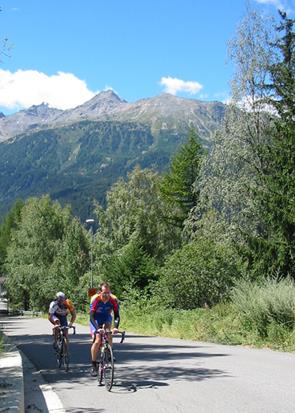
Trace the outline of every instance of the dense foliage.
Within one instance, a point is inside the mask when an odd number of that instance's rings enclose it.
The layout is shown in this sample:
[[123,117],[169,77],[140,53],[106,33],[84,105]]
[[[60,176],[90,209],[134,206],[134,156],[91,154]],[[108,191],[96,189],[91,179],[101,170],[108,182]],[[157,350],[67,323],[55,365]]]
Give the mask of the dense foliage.
[[214,305],[227,298],[229,292],[234,283],[235,279],[239,277],[241,271],[237,258],[231,248],[225,245],[219,244],[205,238],[200,238],[186,245],[169,257],[161,271],[161,275],[159,284],[163,300],[167,306],[180,309],[190,309],[198,307],[208,307]]
[[62,209],[57,203],[53,203],[47,196],[39,199],[35,198],[29,199],[22,208],[18,224],[11,236],[11,241],[7,250],[7,256],[5,268],[8,274],[6,285],[12,305],[26,309],[30,308],[45,309],[57,290],[63,289],[74,297],[78,293],[80,276],[88,269],[88,245],[86,232],[75,218],[73,218],[68,208]]
[[11,241],[12,231],[17,227],[20,216],[20,213],[23,206],[23,202],[21,200],[17,200],[5,218],[3,223],[0,227],[0,274],[4,274],[4,265],[6,260],[7,254],[7,248]]

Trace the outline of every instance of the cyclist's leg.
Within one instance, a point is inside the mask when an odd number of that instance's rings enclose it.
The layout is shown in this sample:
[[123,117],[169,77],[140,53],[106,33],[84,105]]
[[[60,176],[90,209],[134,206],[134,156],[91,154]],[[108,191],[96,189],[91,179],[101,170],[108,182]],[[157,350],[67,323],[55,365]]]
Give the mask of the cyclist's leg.
[[[96,361],[98,353],[100,347],[100,343],[101,339],[99,334],[94,335],[95,330],[96,329],[92,328],[92,337],[93,339],[91,349],[91,355],[92,361]],[[103,325],[99,324],[99,328],[103,327],[101,326]]]
[[[109,316],[108,321],[109,322],[105,323],[105,327],[107,330],[111,330],[112,324],[112,316]],[[111,332],[108,336],[108,340],[111,348],[113,347],[113,342],[112,335]],[[116,357],[115,357],[113,349],[112,348],[112,353],[113,361],[116,361]]]
[[[69,326],[68,325],[67,317],[65,316],[60,316],[59,319],[60,321],[60,325],[63,327]],[[63,333],[65,339],[66,349],[68,348],[68,342],[69,344],[68,335],[68,331],[69,330],[65,329],[64,328]]]
[[[96,376],[98,367],[97,364],[97,360],[101,342],[101,339],[99,334],[94,334],[95,332],[95,328],[90,323],[91,333],[93,339],[91,347],[91,356],[92,366],[91,375]],[[96,320],[98,323],[100,329],[102,326],[103,325],[97,321],[99,320]]]
[[[112,318],[110,319],[109,317],[107,321],[105,324],[105,329],[107,330],[111,330],[112,322]],[[112,333],[108,334],[108,340],[111,347],[112,347],[112,334],[110,334]]]
[[57,342],[59,333],[59,329],[58,328],[54,328],[60,326],[60,321],[58,317],[54,316],[52,316],[53,322],[54,320],[53,335],[54,340],[53,345],[54,349],[58,348],[57,347]]

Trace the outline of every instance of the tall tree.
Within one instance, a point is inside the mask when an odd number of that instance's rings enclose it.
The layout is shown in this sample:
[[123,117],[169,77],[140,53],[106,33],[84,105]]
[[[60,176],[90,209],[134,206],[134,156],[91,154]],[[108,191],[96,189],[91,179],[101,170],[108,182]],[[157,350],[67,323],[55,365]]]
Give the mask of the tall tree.
[[0,274],[4,273],[4,264],[6,257],[7,253],[7,249],[11,241],[12,231],[16,228],[19,221],[20,217],[21,210],[24,204],[22,200],[17,200],[9,212],[6,216],[3,222],[0,226]]
[[295,35],[293,30],[294,20],[288,18],[286,14],[281,12],[281,24],[277,27],[278,37],[275,42],[271,43],[276,59],[269,67],[270,82],[264,85],[270,96],[267,100],[268,105],[275,110],[275,118],[269,140],[266,144],[259,146],[262,167],[259,175],[260,191],[255,191],[255,204],[261,219],[258,237],[249,237],[250,255],[253,266],[256,272],[276,271],[284,275],[291,275],[295,279],[295,127],[294,123],[295,117],[295,62],[294,51]]
[[257,185],[257,175],[261,167],[261,160],[258,149],[259,145],[268,140],[268,131],[271,115],[265,111],[266,105],[265,99],[269,93],[263,86],[269,75],[268,67],[273,58],[273,53],[269,44],[273,37],[271,23],[254,10],[248,9],[246,15],[239,26],[235,38],[230,42],[229,49],[230,56],[234,64],[235,70],[232,82],[232,101],[228,106],[224,124],[215,136],[213,141],[213,145],[200,173],[201,178],[196,184],[200,192],[199,204],[192,211],[186,223],[186,230],[192,238],[202,234],[217,241],[224,242],[242,243],[244,239],[244,233],[255,233],[258,221],[252,196],[252,191]]
[[169,207],[167,211],[173,211],[169,214],[167,213],[165,217],[168,222],[182,229],[185,220],[188,216],[190,210],[197,205],[199,197],[199,192],[194,187],[194,183],[198,177],[205,152],[194,129],[189,130],[188,141],[182,145],[172,159],[169,172],[164,177],[160,187],[161,193],[163,198]]

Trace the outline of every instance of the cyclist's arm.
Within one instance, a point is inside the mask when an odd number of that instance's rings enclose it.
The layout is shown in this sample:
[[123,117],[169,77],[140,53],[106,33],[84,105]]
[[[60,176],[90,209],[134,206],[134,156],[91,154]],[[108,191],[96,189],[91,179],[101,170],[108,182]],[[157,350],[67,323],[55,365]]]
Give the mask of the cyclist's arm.
[[119,312],[118,313],[114,313],[114,326],[117,330],[119,327],[120,321],[120,317]]
[[70,325],[72,325],[74,322],[76,318],[76,311],[74,306],[71,300],[69,299],[66,300],[66,305],[68,310],[71,315]]
[[48,320],[54,325],[55,325],[55,322],[52,317],[53,317],[54,314],[56,310],[56,304],[53,302],[51,302],[49,308],[48,316]]
[[48,319],[54,326],[55,324],[55,323],[52,318],[52,314],[48,313]]
[[117,301],[115,306],[114,304],[113,312],[114,310],[114,326],[117,330],[118,328],[120,323],[120,319],[119,306]]
[[117,329],[118,329],[120,321],[119,306],[118,300],[111,297],[110,300],[113,306],[114,320],[114,328]]

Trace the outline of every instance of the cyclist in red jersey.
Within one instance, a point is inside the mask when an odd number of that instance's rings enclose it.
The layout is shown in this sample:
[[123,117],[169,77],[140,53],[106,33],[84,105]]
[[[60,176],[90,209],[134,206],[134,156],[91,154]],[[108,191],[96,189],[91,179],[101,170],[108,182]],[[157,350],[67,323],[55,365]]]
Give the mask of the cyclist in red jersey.
[[[111,330],[112,322],[112,313],[114,313],[114,328],[112,329],[112,333],[117,334],[120,321],[119,308],[119,304],[117,298],[111,294],[110,287],[108,283],[101,283],[101,291],[92,298],[90,305],[90,321],[91,333],[93,340],[91,351],[92,366],[91,375],[97,375],[97,356],[100,346],[100,335],[94,333],[104,325],[105,329]],[[109,339],[110,345],[112,345],[112,338],[110,334]]]

